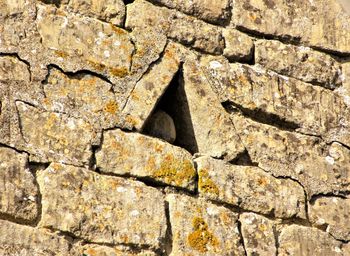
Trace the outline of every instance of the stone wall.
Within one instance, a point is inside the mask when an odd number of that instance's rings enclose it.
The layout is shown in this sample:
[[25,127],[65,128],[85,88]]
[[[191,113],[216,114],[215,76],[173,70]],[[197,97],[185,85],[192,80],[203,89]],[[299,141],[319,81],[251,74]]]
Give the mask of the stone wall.
[[176,256],[219,255],[307,255],[318,256],[350,256],[350,18],[346,1],[328,0],[134,0],[0,0],[0,256],[61,255],[169,255]]

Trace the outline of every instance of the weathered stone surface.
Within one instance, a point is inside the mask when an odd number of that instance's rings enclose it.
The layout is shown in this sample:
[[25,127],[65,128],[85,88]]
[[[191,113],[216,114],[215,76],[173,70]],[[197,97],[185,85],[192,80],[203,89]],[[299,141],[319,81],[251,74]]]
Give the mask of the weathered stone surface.
[[167,197],[169,203],[170,221],[172,226],[173,242],[171,256],[190,255],[244,255],[244,251],[240,239],[237,224],[237,214],[230,211],[226,208],[207,203],[200,199],[196,199],[182,195],[169,194]]
[[188,108],[192,122],[189,127],[179,128],[182,130],[193,130],[198,148],[198,152],[219,158],[221,157],[230,160],[236,157],[241,152],[245,150],[238,136],[237,135],[229,116],[223,109],[218,98],[212,90],[198,64],[192,61],[187,61],[183,67],[183,86],[178,89],[184,91],[187,102],[178,108]]
[[315,194],[326,193],[331,193],[335,191],[347,191],[349,188],[349,165],[350,161],[349,156],[349,150],[337,143],[326,145],[317,138],[296,133],[281,130],[271,126],[259,123],[243,117],[237,114],[232,114],[232,120],[253,162],[258,163],[259,167],[274,174],[274,176],[289,177],[295,179],[301,183],[309,197]]
[[150,3],[143,0],[137,0],[127,6],[127,12],[126,27],[129,28],[141,27],[141,28],[150,26],[159,28],[169,37],[181,43],[194,48],[195,49],[206,52],[216,54],[222,53],[224,46],[224,41],[221,33],[221,29],[217,27],[181,13],[179,12],[162,7],[155,6]]
[[177,71],[179,70],[180,60],[177,50],[178,50],[174,44],[170,44],[166,49],[163,58],[159,62],[152,66],[150,70],[145,74],[132,91],[130,96],[123,110],[124,116],[126,114],[125,121],[138,130],[142,130],[146,120],[153,110],[170,83]]
[[13,81],[25,81],[29,82],[30,80],[30,73],[27,65],[16,57],[12,56],[0,56],[0,82]]
[[154,138],[135,133],[126,133],[120,130],[105,131],[103,135],[104,138],[101,150],[96,153],[96,157],[97,167],[103,172],[151,178],[161,182],[175,186],[187,188],[193,191],[195,184],[196,173],[191,160],[191,155],[185,150]]
[[273,227],[273,222],[265,217],[252,213],[242,213],[239,219],[241,223],[241,229],[242,235],[244,242],[245,251],[247,252],[247,256],[252,256],[256,255],[263,256],[267,256],[276,255],[276,244]]
[[51,233],[44,229],[33,228],[28,226],[25,226],[9,222],[4,220],[0,220],[0,255],[5,256],[13,256],[17,255],[26,256],[30,256],[34,255],[39,256],[65,256],[70,255],[69,250],[69,245],[68,241],[61,236]]
[[350,227],[349,223],[350,205],[350,199],[344,199],[336,197],[320,197],[310,204],[309,207],[310,220],[317,226],[327,226],[327,231],[333,236],[338,239],[343,240],[350,240]]
[[81,246],[77,246],[73,249],[75,254],[73,255],[81,256],[79,255],[92,256],[155,256],[157,255],[153,252],[148,250],[132,250],[126,247],[122,246],[110,247],[99,245],[89,244],[88,244]]
[[101,243],[126,244],[136,244],[158,248],[162,239],[164,239],[166,227],[165,212],[162,193],[155,188],[147,187],[139,182],[126,180],[121,178],[105,176],[77,167],[53,163],[44,171],[38,172],[38,182],[41,188],[42,200],[42,218],[39,225],[42,227],[50,227],[64,231],[70,232],[77,236],[92,242]]
[[109,128],[115,126],[119,121],[120,111],[121,113],[120,107],[112,90],[112,85],[98,77],[88,74],[79,74],[72,76],[66,75],[57,69],[51,69],[47,79],[47,83],[42,86],[46,97],[43,100],[43,106],[50,111],[63,112],[74,117],[83,119],[98,128]]
[[246,166],[239,166],[228,164],[221,160],[217,160],[206,157],[195,158],[197,166],[199,178],[198,185],[199,192],[205,197],[211,199],[238,206],[245,209],[266,214],[272,214],[280,218],[289,218],[295,216],[305,218],[305,200],[303,188],[297,183],[290,180],[274,178],[271,174],[267,173],[258,167]]
[[251,61],[253,58],[254,47],[254,43],[252,39],[250,37],[243,33],[237,30],[231,28],[229,29],[223,29],[223,36],[225,40],[225,48],[223,52],[224,56],[231,61]]
[[346,256],[343,252],[341,243],[332,238],[330,235],[318,229],[306,227],[295,225],[284,227],[279,237],[279,242],[278,255],[285,256],[290,255],[307,256],[312,255],[333,256],[337,255]]
[[170,8],[178,10],[187,14],[192,15],[209,22],[216,23],[221,23],[227,20],[229,16],[229,10],[230,2],[227,0],[219,0],[215,1],[207,0],[196,0],[192,1],[176,0],[175,1],[171,0],[153,0],[153,2],[164,5]]
[[38,206],[37,204],[38,190],[34,182],[34,177],[28,168],[27,162],[28,160],[28,155],[24,153],[19,153],[12,149],[3,147],[0,147],[0,183],[2,184],[0,187],[0,215],[5,214],[17,219],[22,219],[26,221],[34,221],[38,214]]
[[[230,101],[246,111],[257,116],[265,113],[277,116],[284,121],[288,125],[298,129],[301,133],[319,135],[329,142],[338,141],[350,146],[350,130],[349,109],[345,102],[347,99],[338,93],[316,86],[311,85],[292,78],[282,76],[262,70],[258,67],[251,67],[246,65],[236,64],[229,64],[222,59],[214,58],[208,58],[202,60],[202,65],[208,70],[207,74],[212,85],[216,90],[220,96],[222,101]],[[262,117],[266,121],[276,122],[272,116]]]
[[341,84],[340,78],[341,72],[340,66],[335,59],[328,55],[311,49],[307,47],[284,44],[278,41],[273,40],[269,41],[263,40],[258,40],[255,44],[255,59],[256,63],[260,64],[266,68],[286,76],[294,77],[303,81],[321,85],[322,86],[333,89]]
[[[40,110],[22,102],[17,102],[16,104],[18,109],[21,125],[21,130],[25,144],[25,149],[32,154],[30,157],[31,159],[45,162],[50,161],[60,161],[77,165],[81,165],[88,164],[92,153],[90,149],[95,135],[91,125],[81,119],[77,119],[64,114],[47,112]],[[41,127],[37,127],[39,123]]]
[[250,0],[246,1],[234,0],[232,11],[232,24],[257,33],[299,40],[305,44],[323,49],[341,53],[350,53],[350,27],[348,22],[349,14],[345,13],[337,0],[327,1],[323,0],[305,1],[301,0],[289,2],[283,0],[261,1]]
[[170,143],[174,142],[176,138],[176,131],[175,127],[174,122],[171,116],[164,111],[160,110],[158,110],[152,114],[147,121],[144,131],[148,135],[162,139]]
[[53,7],[43,6],[39,6],[38,11],[38,18],[37,22],[38,30],[42,39],[42,43],[46,50],[51,53],[51,61],[68,71],[89,70],[102,74],[108,75],[111,79],[116,79],[124,77],[129,73],[131,66],[132,55],[134,48],[127,31],[109,24],[87,17],[78,17],[64,12]]

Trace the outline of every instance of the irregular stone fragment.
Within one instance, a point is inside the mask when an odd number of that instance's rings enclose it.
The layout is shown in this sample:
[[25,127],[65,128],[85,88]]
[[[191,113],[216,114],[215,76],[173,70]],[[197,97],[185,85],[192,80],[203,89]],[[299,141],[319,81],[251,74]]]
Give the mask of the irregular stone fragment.
[[239,218],[241,225],[241,231],[244,242],[244,246],[248,256],[252,256],[256,255],[263,256],[267,256],[276,255],[276,243],[273,228],[273,222],[265,217],[252,213],[242,213]]
[[262,1],[249,0],[245,1],[237,0],[233,0],[232,21],[234,25],[256,33],[300,41],[308,45],[326,50],[342,53],[350,53],[350,27],[348,21],[350,15],[343,11],[341,6],[337,0],[324,1],[324,0],[305,1],[301,0],[293,1],[276,0]]
[[252,161],[258,163],[259,167],[280,177],[290,177],[300,182],[303,186],[310,199],[313,194],[327,193],[331,193],[335,191],[347,191],[349,188],[350,175],[349,171],[350,155],[350,151],[338,143],[333,143],[329,145],[324,144],[317,138],[296,133],[281,130],[271,126],[255,122],[236,114],[231,114],[232,120],[250,156]]
[[237,214],[223,207],[220,207],[206,202],[201,199],[193,198],[182,195],[169,194],[167,197],[169,203],[170,221],[172,226],[173,242],[171,256],[190,255],[244,255],[244,251],[240,239],[237,224]]
[[122,246],[109,247],[100,245],[91,244],[87,244],[82,246],[77,246],[73,249],[75,254],[77,255],[94,256],[155,256],[157,255],[153,252],[148,250],[132,250],[129,248]]
[[51,54],[56,57],[50,60],[67,71],[90,70],[102,74],[108,75],[112,79],[121,78],[127,76],[130,70],[132,55],[134,48],[127,31],[109,24],[87,17],[80,17],[74,16],[52,7],[43,6],[39,6],[37,26],[42,39],[42,43]]
[[138,130],[142,130],[146,120],[153,110],[170,83],[179,68],[180,62],[176,46],[171,44],[167,47],[162,59],[154,65],[151,68],[136,85],[129,98],[123,111],[126,116],[126,122]]
[[225,48],[223,52],[224,56],[231,61],[252,61],[253,57],[254,47],[254,43],[252,39],[247,35],[237,30],[231,28],[229,29],[223,29],[223,36],[225,40]]
[[283,256],[291,255],[306,256],[312,255],[333,256],[347,256],[342,252],[341,242],[334,239],[327,233],[315,228],[312,228],[295,225],[293,224],[282,229],[282,231],[279,237],[279,242],[278,255]]
[[72,12],[77,13],[106,21],[122,27],[125,16],[125,6],[123,0],[70,0],[68,6],[67,10]]
[[292,78],[283,77],[271,72],[266,72],[258,67],[251,67],[246,65],[236,64],[229,64],[222,59],[214,58],[203,59],[202,64],[212,85],[220,96],[221,101],[229,101],[236,105],[250,115],[261,116],[261,119],[276,123],[276,117],[280,118],[283,123],[289,128],[296,129],[303,133],[322,136],[328,142],[338,141],[346,145],[350,145],[350,118],[349,108],[345,103],[343,96],[338,93],[316,86],[311,85]]
[[23,138],[26,143],[25,147],[27,151],[31,153],[31,159],[41,162],[54,161],[61,161],[65,163],[70,163],[78,165],[88,164],[91,156],[91,145],[95,135],[91,125],[80,119],[73,118],[65,114],[45,112],[19,101],[16,104],[18,109],[21,125],[21,130]]
[[24,62],[20,60],[16,57],[10,56],[0,56],[0,82],[13,81],[25,81],[29,82],[30,80],[30,75],[28,67]]
[[310,204],[309,207],[310,220],[317,226],[327,226],[327,231],[334,237],[341,240],[348,241],[350,240],[350,228],[349,224],[350,206],[350,199],[344,199],[337,197],[320,197]]
[[19,153],[12,149],[3,147],[0,147],[0,183],[2,184],[0,187],[0,214],[5,214],[14,218],[29,221],[33,221],[37,218],[38,212],[37,198],[38,196],[38,190],[35,184],[35,180],[27,165],[28,157],[26,153]]
[[189,16],[176,11],[167,9],[167,8],[155,6],[150,3],[143,0],[137,0],[127,6],[127,11],[126,28],[130,28],[132,29],[136,27],[156,27],[160,29],[169,37],[181,43],[194,48],[195,49],[209,53],[218,54],[222,53],[224,46],[224,41],[222,37],[220,28]]
[[220,160],[216,160],[208,157],[202,157],[195,159],[197,165],[199,178],[198,185],[199,191],[204,197],[233,205],[239,206],[240,208],[265,214],[274,214],[274,216],[281,218],[288,218],[296,216],[301,218],[305,218],[305,200],[303,188],[295,182],[290,180],[274,178],[271,174],[265,172],[258,167],[246,166],[240,166],[228,164],[224,161]]
[[333,89],[341,84],[340,75],[341,71],[340,66],[335,59],[329,55],[315,51],[310,48],[301,46],[300,47],[283,43],[273,40],[258,40],[255,44],[255,59],[256,63],[260,64],[266,68],[274,71],[280,74],[296,78],[306,82],[318,84],[327,88]]
[[227,0],[219,0],[215,1],[207,0],[196,0],[192,1],[178,0],[172,1],[174,0],[153,0],[153,2],[164,5],[170,8],[178,10],[187,14],[192,15],[209,22],[216,23],[220,24],[227,20],[229,16],[229,8],[230,2]]
[[58,236],[45,230],[17,224],[3,220],[0,220],[0,255],[5,256],[23,255],[24,256],[30,255],[41,256],[63,256],[70,255],[69,250],[69,245],[68,241],[63,238],[63,236]]
[[148,187],[139,182],[119,178],[100,175],[83,168],[54,163],[44,171],[38,172],[38,182],[40,186],[42,195],[42,218],[39,226],[44,227],[50,227],[72,233],[76,236],[97,243],[130,244],[137,244],[141,246],[148,246],[157,249],[160,245],[160,241],[165,237],[166,223],[163,196],[161,192],[154,188]]
[[103,172],[151,178],[161,182],[175,186],[187,188],[193,191],[195,183],[196,173],[191,160],[191,155],[185,150],[154,138],[135,133],[126,133],[120,130],[112,130],[104,132],[104,140],[100,151],[96,152],[96,158],[97,166]]
[[165,112],[161,110],[158,110],[154,113],[153,113],[147,122],[144,131],[148,135],[162,139],[170,143],[174,142],[176,138],[176,132],[174,122],[170,115]]
[[99,128],[107,128],[114,127],[119,121],[120,111],[121,113],[120,107],[112,90],[112,85],[98,77],[88,74],[83,74],[83,73],[71,76],[66,75],[57,69],[51,69],[47,79],[47,83],[43,85],[43,88],[46,96],[43,100],[43,106],[50,111],[63,112],[77,118],[81,118]]
[[[226,113],[221,105],[219,100],[211,88],[199,66],[193,61],[187,61],[183,67],[183,85],[177,90],[184,90],[186,96],[188,107],[185,103],[177,108],[188,108],[191,116],[192,124],[186,124],[192,127],[180,127],[179,130],[193,130],[199,153],[208,154],[213,157],[223,157],[226,159],[230,160],[236,157],[239,153],[244,151],[244,148],[239,138],[227,113]],[[182,142],[187,138],[183,138]],[[180,125],[187,125],[185,124],[177,124]]]

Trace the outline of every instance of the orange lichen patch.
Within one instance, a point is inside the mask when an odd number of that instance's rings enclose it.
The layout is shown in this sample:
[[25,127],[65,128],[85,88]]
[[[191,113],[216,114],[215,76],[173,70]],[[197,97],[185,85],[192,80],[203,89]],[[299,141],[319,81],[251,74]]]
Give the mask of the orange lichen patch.
[[51,166],[55,171],[61,171],[63,168],[61,164],[56,163],[52,163]]
[[261,186],[265,186],[269,183],[268,179],[264,177],[260,177],[257,182],[259,182],[257,183]]
[[130,115],[127,115],[125,118],[125,122],[129,124],[130,124],[135,127],[139,122],[136,118]]
[[113,32],[119,35],[126,35],[128,34],[126,30],[125,32],[125,30],[118,27],[112,24],[109,24],[111,29],[112,29]]
[[122,78],[128,75],[129,73],[128,69],[126,68],[113,68],[111,67],[108,69],[110,73],[114,76],[120,77]]
[[57,55],[59,57],[65,58],[69,57],[69,54],[67,52],[59,50],[55,50],[54,52],[56,56]]
[[161,163],[159,168],[158,169],[154,171],[154,176],[163,180],[168,183],[175,184],[175,185],[180,186],[185,183],[187,183],[193,179],[195,177],[196,173],[191,161],[187,160],[188,159],[182,160],[176,159],[173,155],[169,154],[165,156],[165,157]]
[[163,152],[164,148],[164,146],[160,144],[156,143],[155,146],[155,151],[160,153]]
[[215,183],[211,180],[208,171],[205,169],[200,169],[198,173],[199,174],[199,178],[198,185],[200,191],[217,195],[219,194],[219,190]]
[[88,248],[84,253],[85,255],[92,256],[96,256],[97,255],[96,252],[97,254],[96,250],[92,249],[93,248]]
[[105,105],[104,110],[106,112],[112,114],[116,114],[119,109],[118,104],[114,101],[110,101]]
[[187,237],[187,240],[190,246],[196,250],[202,253],[204,253],[208,251],[208,246],[212,247],[215,252],[219,244],[218,240],[209,229],[207,224],[202,217],[196,217],[192,219],[192,223],[194,231]]

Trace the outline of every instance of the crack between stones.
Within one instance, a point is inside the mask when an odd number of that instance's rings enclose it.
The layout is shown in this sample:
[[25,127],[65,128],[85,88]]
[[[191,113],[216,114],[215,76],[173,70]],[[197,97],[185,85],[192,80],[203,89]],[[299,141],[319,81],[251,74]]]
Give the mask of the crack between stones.
[[27,66],[27,69],[29,73],[29,80],[32,81],[32,77],[31,66],[29,61],[24,59],[20,57],[18,53],[14,52],[15,53],[4,53],[0,52],[0,57],[8,56],[10,57],[14,57]]
[[246,246],[242,231],[242,224],[239,218],[240,218],[240,216],[239,214],[237,221],[237,225],[238,231],[240,238],[242,246],[244,251],[244,255],[247,256],[248,256],[247,249],[246,251]]

